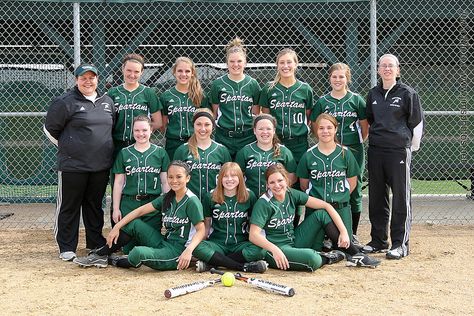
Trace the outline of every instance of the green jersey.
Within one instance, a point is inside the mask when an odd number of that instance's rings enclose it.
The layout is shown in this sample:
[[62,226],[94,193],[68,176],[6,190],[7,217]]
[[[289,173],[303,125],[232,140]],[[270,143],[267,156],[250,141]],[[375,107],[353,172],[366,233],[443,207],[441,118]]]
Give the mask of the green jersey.
[[244,173],[247,187],[255,193],[255,195],[259,197],[266,192],[266,184],[265,173],[268,167],[277,163],[281,163],[289,173],[296,173],[296,163],[290,150],[286,146],[279,144],[280,150],[280,155],[274,158],[274,152],[273,147],[271,150],[265,151],[261,149],[257,146],[257,142],[252,143],[247,145],[238,152],[235,159]]
[[205,217],[211,217],[212,221],[212,232],[209,237],[209,240],[214,241],[220,244],[231,245],[237,244],[244,241],[248,241],[248,220],[253,207],[256,201],[256,198],[253,192],[249,191],[249,197],[247,201],[243,203],[239,203],[237,200],[237,196],[230,197],[226,196],[223,204],[219,204],[211,200],[211,193],[206,200],[210,202],[209,205],[204,205],[207,203],[203,203]]
[[228,75],[224,75],[213,81],[211,85],[211,103],[219,105],[216,122],[217,126],[223,129],[240,133],[247,130],[252,130],[253,119],[252,114],[252,106],[256,104],[259,98],[260,91],[260,87],[257,81],[246,74],[244,79],[238,82],[229,79]]
[[151,144],[150,148],[143,152],[138,151],[131,145],[121,150],[118,155],[113,166],[112,173],[117,174],[125,174],[126,178],[125,184],[123,188],[122,194],[127,195],[160,195],[162,191],[161,187],[160,172],[166,172],[170,162],[169,158],[165,150],[160,146],[153,144]]
[[[163,106],[163,115],[167,115],[168,121],[165,136],[167,138],[186,140],[194,133],[193,122],[192,120],[196,107],[192,102],[187,93],[180,92],[174,87],[161,94],[159,98],[160,102]],[[207,98],[205,96],[201,103],[200,107],[205,108],[209,107]]]
[[337,132],[337,137],[343,145],[350,145],[363,143],[363,142],[359,120],[366,120],[366,104],[364,99],[358,94],[348,91],[346,95],[341,99],[333,98],[330,93],[323,96],[317,101],[310,117],[311,121],[315,121],[318,116],[322,113],[327,113],[332,115],[337,119],[339,126]]
[[266,235],[267,240],[277,245],[287,244],[294,245],[294,226],[293,222],[296,214],[300,215],[301,209],[299,206],[307,204],[308,199],[308,195],[300,191],[290,188],[288,188],[284,201],[280,202],[274,198],[270,191],[259,198],[254,206],[251,217],[250,223],[256,225],[264,230]]
[[310,148],[303,156],[297,167],[297,176],[305,179],[309,179],[309,187],[307,193],[311,196],[315,197],[330,203],[342,203],[349,202],[350,196],[350,188],[347,179],[356,176],[360,175],[360,168],[353,155],[350,150],[338,144],[332,154],[326,155],[320,152],[317,145]]
[[181,160],[188,164],[191,170],[191,179],[187,187],[198,196],[200,200],[206,192],[209,192],[216,187],[218,173],[224,163],[231,161],[230,155],[226,147],[212,140],[211,146],[204,150],[203,150],[198,147],[199,158],[195,159],[189,149],[188,143],[181,145],[176,151],[174,155],[174,160]]
[[305,136],[309,133],[309,127],[307,123],[307,110],[313,109],[313,90],[308,84],[297,80],[295,84],[288,88],[278,83],[272,88],[270,88],[270,83],[267,83],[262,90],[259,101],[259,105],[270,110],[270,114],[276,118],[277,122],[277,134],[282,140]]
[[178,203],[174,197],[169,207],[163,211],[162,207],[165,194],[152,201],[153,207],[157,210],[162,211],[162,221],[166,231],[166,237],[167,241],[177,243],[185,247],[191,240],[195,233],[195,225],[204,220],[202,205],[199,199],[190,191],[188,189],[185,195]]
[[126,90],[123,85],[112,88],[106,93],[113,99],[117,117],[113,132],[113,139],[116,141],[130,141],[134,142],[133,133],[133,122],[134,118],[140,115],[150,116],[150,115],[163,109],[154,90],[141,84],[133,91]]

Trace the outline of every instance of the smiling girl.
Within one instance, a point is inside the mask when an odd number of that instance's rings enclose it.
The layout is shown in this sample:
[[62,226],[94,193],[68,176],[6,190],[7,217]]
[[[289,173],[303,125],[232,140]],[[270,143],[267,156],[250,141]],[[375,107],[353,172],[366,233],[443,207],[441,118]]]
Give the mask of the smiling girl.
[[187,142],[194,130],[192,120],[193,114],[197,108],[209,106],[198,78],[198,74],[195,65],[191,59],[187,57],[178,57],[172,68],[172,72],[176,80],[176,86],[160,94],[160,101],[163,106],[163,124],[162,131],[166,130],[165,135],[166,142],[165,148],[169,156],[173,157],[175,150],[181,145]]

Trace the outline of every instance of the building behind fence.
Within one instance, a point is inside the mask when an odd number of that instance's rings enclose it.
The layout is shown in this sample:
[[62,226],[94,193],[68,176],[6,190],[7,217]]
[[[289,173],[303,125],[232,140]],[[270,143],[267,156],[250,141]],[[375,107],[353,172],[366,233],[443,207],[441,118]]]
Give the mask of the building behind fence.
[[[15,220],[1,220],[9,215],[13,205],[16,215],[27,212],[28,203],[40,203],[45,227],[52,225],[56,192],[55,149],[42,133],[42,125],[50,100],[74,85],[74,12],[79,12],[81,60],[99,66],[100,88],[104,90],[121,82],[120,62],[124,54],[132,52],[144,55],[147,63],[142,82],[162,92],[174,84],[170,69],[177,56],[190,56],[198,66],[199,76],[204,87],[208,88],[211,81],[226,71],[224,45],[235,36],[241,37],[247,45],[249,66],[247,72],[262,84],[273,79],[275,72],[275,56],[282,48],[291,47],[298,53],[301,64],[297,76],[311,85],[318,96],[329,92],[328,67],[335,62],[345,62],[352,68],[353,76],[351,89],[365,96],[371,85],[371,58],[390,52],[397,55],[401,62],[402,79],[419,92],[426,115],[426,128],[421,150],[413,155],[413,193],[418,198],[437,202],[441,207],[450,201],[464,202],[456,209],[447,209],[443,212],[427,212],[422,219],[442,222],[447,219],[463,223],[474,223],[474,189],[473,90],[472,79],[474,4],[470,1],[406,1],[402,0],[368,1],[273,1],[178,2],[144,1],[81,1],[74,11],[72,1],[7,1],[0,2],[0,203],[0,227],[26,227]],[[376,56],[371,54],[371,9],[376,5],[372,20],[376,29]],[[163,143],[163,136],[157,132],[154,142]]]

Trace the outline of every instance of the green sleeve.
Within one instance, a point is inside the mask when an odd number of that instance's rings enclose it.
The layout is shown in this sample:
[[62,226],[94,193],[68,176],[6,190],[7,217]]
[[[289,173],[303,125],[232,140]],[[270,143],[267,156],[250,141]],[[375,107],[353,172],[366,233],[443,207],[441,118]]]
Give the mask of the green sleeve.
[[263,229],[267,223],[270,219],[271,218],[272,210],[268,202],[263,198],[259,198],[255,204],[250,218],[250,223],[255,225]]
[[260,93],[258,104],[259,105],[263,107],[268,108],[270,107],[268,98],[269,90],[269,84],[266,84],[262,89]]
[[296,173],[297,177],[305,179],[309,179],[309,175],[307,165],[308,157],[309,157],[311,153],[310,152],[306,152],[305,155],[304,153],[298,164]]
[[212,206],[212,202],[211,197],[212,199],[212,194],[210,193],[205,193],[207,194],[203,194],[201,201],[203,209],[203,214],[204,218],[213,216],[212,215],[211,211],[212,212],[211,208]]
[[173,157],[173,160],[178,160],[185,161],[186,158],[188,154],[188,148],[187,144],[181,144],[176,150]]
[[166,95],[168,91],[168,90],[159,95],[159,101],[162,107],[162,111],[163,115],[168,115],[168,107],[166,99]]
[[212,110],[212,105],[209,98],[205,93],[203,99],[201,102],[200,108],[207,108]]
[[162,206],[165,195],[163,195],[159,196],[159,197],[155,199],[151,202],[153,207],[154,207],[156,211],[157,210],[161,211]]
[[146,91],[147,95],[147,99],[149,102],[150,113],[152,114],[157,112],[161,110],[163,107],[157,96],[155,91],[151,88],[147,88]]
[[199,223],[200,222],[204,221],[203,208],[202,204],[199,200],[197,196],[194,196],[190,198],[191,199],[187,202],[186,209],[186,213],[192,224],[195,225]]
[[290,173],[295,173],[297,168],[296,162],[291,151],[286,147],[281,147],[281,154],[284,155],[284,162],[286,170]]
[[349,178],[356,176],[360,176],[361,172],[360,168],[354,156],[351,151],[347,149],[343,149],[344,151],[343,155],[344,154],[346,161],[346,177]]
[[[125,167],[123,161],[123,148],[118,154],[115,161],[112,169],[112,173],[117,174],[125,174]],[[113,182],[113,179],[112,180]]]
[[359,120],[363,120],[367,119],[366,108],[366,103],[364,99],[358,94],[357,93],[358,110],[358,112],[357,110]]
[[257,105],[260,97],[261,91],[262,90],[258,82],[254,79],[254,95],[252,96],[254,101],[254,105]]
[[214,104],[219,104],[219,86],[217,83],[218,78],[216,80],[212,82],[211,87],[211,93],[210,97],[211,105]]
[[238,151],[235,158],[235,162],[239,165],[243,173],[245,174],[245,156],[246,146],[243,147],[243,148]]
[[310,118],[310,119],[313,123],[322,112],[322,98],[319,98],[316,102],[311,113]]
[[[305,206],[309,198],[309,195],[305,193],[295,189],[291,188],[289,188],[289,193],[291,197],[293,200],[295,206]],[[302,211],[302,208],[297,207],[296,210],[298,213],[298,215],[301,215]]]

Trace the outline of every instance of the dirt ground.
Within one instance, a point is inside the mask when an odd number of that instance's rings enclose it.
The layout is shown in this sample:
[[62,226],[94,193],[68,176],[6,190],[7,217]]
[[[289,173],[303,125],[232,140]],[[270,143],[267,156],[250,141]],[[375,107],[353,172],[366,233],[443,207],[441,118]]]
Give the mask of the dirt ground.
[[[221,285],[173,299],[165,299],[163,293],[166,288],[200,280],[212,279],[216,277],[208,273],[198,274],[190,268],[186,271],[157,272],[145,267],[127,270],[111,267],[105,269],[93,268],[85,269],[59,259],[51,230],[1,230],[0,235],[0,315],[32,315],[59,314],[82,315],[120,315],[161,313],[165,315],[243,315],[278,314],[360,315],[429,314],[474,314],[474,302],[471,297],[474,292],[474,267],[470,253],[474,245],[474,226],[440,226],[416,225],[412,231],[411,255],[399,261],[387,261],[382,254],[376,255],[384,260],[377,269],[349,268],[342,263],[324,267],[313,273],[271,271],[259,276],[274,282],[293,286],[297,294],[293,297],[287,297],[265,292],[238,281],[233,287],[227,288]],[[368,240],[368,226],[363,225],[361,235],[363,240]],[[83,235],[81,236],[79,255],[85,255]]]

